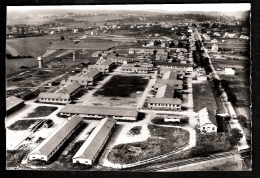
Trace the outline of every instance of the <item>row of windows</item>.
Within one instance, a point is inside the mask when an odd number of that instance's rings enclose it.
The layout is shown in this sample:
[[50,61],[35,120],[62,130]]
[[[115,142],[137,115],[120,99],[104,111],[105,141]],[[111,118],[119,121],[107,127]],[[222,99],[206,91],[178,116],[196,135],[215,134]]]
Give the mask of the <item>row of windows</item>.
[[167,106],[180,107],[180,105],[168,104],[161,104],[153,103],[149,103],[150,106]]
[[[215,130],[215,127],[212,127],[212,130]],[[205,130],[205,127],[203,127],[203,130]],[[208,127],[208,131],[210,128],[211,127]]]
[[56,99],[44,98],[40,98],[40,100],[45,101],[70,101],[67,99]]

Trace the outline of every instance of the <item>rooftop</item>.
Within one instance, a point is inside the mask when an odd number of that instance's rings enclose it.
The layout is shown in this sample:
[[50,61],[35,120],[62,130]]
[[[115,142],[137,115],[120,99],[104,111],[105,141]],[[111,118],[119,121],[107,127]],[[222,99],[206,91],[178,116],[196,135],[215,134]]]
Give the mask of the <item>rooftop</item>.
[[205,108],[201,109],[198,113],[199,113],[199,122],[200,126],[202,126],[206,124],[215,124],[213,125],[217,126],[217,123],[215,114],[207,108]]
[[43,98],[58,99],[68,99],[66,100],[70,99],[70,95],[67,93],[47,93],[43,92],[39,94],[38,97],[39,98]]
[[182,104],[182,103],[181,99],[177,98],[149,98],[148,101],[149,103],[153,103],[166,104]]
[[116,123],[116,120],[109,118],[104,118],[106,119],[102,119],[97,126],[90,135],[77,152],[74,156],[73,159],[76,158],[86,158],[90,160],[93,160],[95,156],[98,152],[108,135],[109,134]]
[[61,112],[59,113],[66,113],[83,114],[87,114],[100,115],[115,116],[133,117],[137,117],[138,113],[137,109],[135,108],[116,107],[108,107],[98,106],[80,105],[67,105],[59,111]]
[[49,156],[52,152],[52,151],[56,149],[60,143],[64,140],[69,133],[77,127],[79,123],[83,121],[83,119],[79,116],[74,116],[70,118],[70,120],[64,122],[64,124],[63,124],[50,135],[34,150],[29,154],[37,154]]
[[6,98],[6,110],[8,110],[21,103],[24,102],[23,100],[14,96],[9,96],[11,97]]

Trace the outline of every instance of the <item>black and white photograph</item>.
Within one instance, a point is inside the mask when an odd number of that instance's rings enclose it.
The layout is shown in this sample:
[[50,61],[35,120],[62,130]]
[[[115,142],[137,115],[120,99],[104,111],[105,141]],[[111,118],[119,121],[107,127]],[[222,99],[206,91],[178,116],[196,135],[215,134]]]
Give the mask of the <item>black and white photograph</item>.
[[6,116],[5,121],[6,143],[6,170],[83,171],[112,171],[157,172],[216,171],[252,171],[252,161],[251,66],[251,3],[202,3],[196,4],[74,5],[7,6],[6,23],[6,48],[5,53],[6,69],[5,73],[6,87]]

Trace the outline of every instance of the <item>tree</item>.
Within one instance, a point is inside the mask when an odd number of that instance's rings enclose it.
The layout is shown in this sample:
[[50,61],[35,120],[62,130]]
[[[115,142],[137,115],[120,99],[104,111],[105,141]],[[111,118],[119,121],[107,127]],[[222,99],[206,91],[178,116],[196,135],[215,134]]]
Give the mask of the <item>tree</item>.
[[216,90],[217,89],[219,88],[220,80],[216,79],[213,79],[213,83]]
[[65,40],[64,36],[62,36],[60,37],[61,41],[64,41]]
[[246,117],[242,115],[238,115],[238,117],[237,118],[241,125],[243,125],[246,129],[248,125],[247,124],[247,118]]
[[221,85],[223,88],[225,90],[229,88],[229,82],[226,80],[222,79],[221,84]]
[[231,92],[228,92],[227,94],[228,98],[228,102],[229,100],[232,104],[236,104],[237,100],[237,98],[235,94]]
[[240,129],[235,128],[231,130],[230,135],[230,139],[229,140],[231,145],[234,146],[235,145],[240,141],[243,136],[243,134],[242,134]]

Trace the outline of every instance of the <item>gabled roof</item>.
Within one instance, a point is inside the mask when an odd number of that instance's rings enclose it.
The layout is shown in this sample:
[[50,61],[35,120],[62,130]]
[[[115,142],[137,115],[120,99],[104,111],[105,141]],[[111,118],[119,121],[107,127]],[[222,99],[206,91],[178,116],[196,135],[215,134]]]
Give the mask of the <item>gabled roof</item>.
[[215,124],[213,125],[217,126],[217,123],[215,114],[207,108],[205,108],[201,109],[198,113],[199,113],[199,122],[200,126],[202,126],[206,124]]
[[137,117],[138,113],[137,109],[135,108],[116,107],[108,107],[98,106],[80,105],[67,105],[58,112],[62,113],[87,114],[99,115],[116,116],[133,117]]
[[110,65],[114,63],[114,62],[110,60],[107,60],[100,65]]
[[167,71],[169,72],[164,73],[162,79],[172,79],[176,80],[177,78],[177,74],[176,73],[172,71]]
[[105,141],[111,131],[116,123],[116,120],[109,118],[105,118],[107,119],[102,119],[97,126],[93,131],[74,156],[73,159],[78,158],[83,158],[91,160],[93,160],[96,154],[98,154],[98,152],[102,145]]
[[159,87],[155,97],[158,98],[173,98],[174,90],[175,90],[174,87],[173,87],[169,85],[163,85],[165,86],[161,86],[160,89]]
[[59,90],[58,89],[57,93],[66,93],[70,95],[79,88],[81,87],[81,85],[77,83],[69,83],[69,84],[63,87]]
[[101,73],[98,69],[91,69],[91,70],[82,76],[92,78],[94,77]]
[[21,103],[25,101],[21,99],[14,96],[9,96],[11,97],[6,98],[6,110],[8,110]]
[[182,104],[182,103],[181,99],[177,98],[158,98],[154,97],[156,98],[149,98],[148,101],[150,103],[167,104]]
[[40,93],[38,97],[38,98],[42,98],[57,99],[70,99],[70,95],[66,93],[65,94],[63,93],[48,93],[42,92],[44,93]]
[[69,119],[71,120],[66,121],[57,129],[50,135],[34,150],[29,154],[36,154],[48,156],[54,151],[67,136],[73,130],[77,127],[79,123],[83,121],[83,119],[79,116],[74,116]]
[[183,89],[183,81],[181,80],[173,80],[161,79],[157,79],[154,85],[154,88],[159,88],[159,87],[167,84],[172,86],[176,89]]

